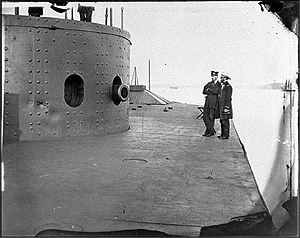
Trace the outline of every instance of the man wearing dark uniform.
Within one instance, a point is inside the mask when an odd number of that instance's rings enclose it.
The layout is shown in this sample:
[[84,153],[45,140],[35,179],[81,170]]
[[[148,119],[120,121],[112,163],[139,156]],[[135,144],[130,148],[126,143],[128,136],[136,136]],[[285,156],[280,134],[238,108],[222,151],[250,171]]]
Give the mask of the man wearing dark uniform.
[[218,104],[218,96],[220,93],[220,88],[221,86],[219,82],[217,82],[218,74],[219,73],[215,71],[211,71],[211,76],[212,80],[204,86],[203,93],[206,97],[204,107],[203,118],[206,128],[205,132],[202,136],[209,137],[215,134],[216,132],[214,128],[214,123],[216,115],[216,112]]
[[229,78],[227,74],[223,73],[221,75],[221,88],[219,98],[219,108],[221,128],[221,135],[217,137],[222,140],[227,139],[229,139],[230,125],[229,119],[233,119],[232,104],[232,91],[233,91],[232,87],[228,82]]

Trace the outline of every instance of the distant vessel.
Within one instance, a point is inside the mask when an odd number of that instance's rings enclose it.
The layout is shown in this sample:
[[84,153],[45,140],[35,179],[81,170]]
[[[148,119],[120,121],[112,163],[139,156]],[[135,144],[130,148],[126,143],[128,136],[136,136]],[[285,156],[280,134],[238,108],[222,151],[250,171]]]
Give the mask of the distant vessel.
[[178,87],[176,86],[171,86],[168,88],[173,89],[178,89]]

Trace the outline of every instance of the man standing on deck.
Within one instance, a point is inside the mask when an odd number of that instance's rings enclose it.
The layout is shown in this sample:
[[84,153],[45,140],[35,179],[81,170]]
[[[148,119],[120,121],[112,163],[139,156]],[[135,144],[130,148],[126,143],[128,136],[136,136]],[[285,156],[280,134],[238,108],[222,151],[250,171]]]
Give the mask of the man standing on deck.
[[221,135],[217,137],[221,140],[228,139],[229,139],[230,126],[229,119],[233,119],[232,104],[232,86],[227,81],[231,79],[230,78],[226,73],[222,73],[221,76],[221,88],[219,96],[219,108],[221,128]]
[[218,94],[220,94],[220,90],[221,86],[219,82],[217,82],[218,74],[219,73],[215,71],[211,71],[211,76],[212,80],[204,86],[203,92],[206,96],[204,107],[203,118],[206,128],[205,132],[202,136],[208,137],[213,136],[216,132],[214,128],[214,122],[216,117],[216,113],[218,104]]

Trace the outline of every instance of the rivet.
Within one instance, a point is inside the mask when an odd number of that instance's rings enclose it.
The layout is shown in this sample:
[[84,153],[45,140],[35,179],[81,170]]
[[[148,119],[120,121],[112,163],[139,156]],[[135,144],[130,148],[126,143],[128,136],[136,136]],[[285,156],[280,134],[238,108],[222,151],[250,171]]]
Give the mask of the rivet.
[[48,49],[45,49],[45,52],[48,52]]
[[45,81],[45,84],[48,84],[48,81]]
[[10,71],[7,69],[5,69],[6,74],[8,72]]
[[53,135],[56,135],[55,131],[54,133],[53,131]]
[[81,64],[84,62],[80,61],[80,65]]
[[76,54],[76,51],[74,49],[73,53]]
[[32,112],[30,112],[29,115],[32,116]]
[[76,71],[73,71],[73,74],[76,74]]
[[96,111],[96,115],[97,114],[100,112]]
[[80,70],[80,74],[83,74],[82,70],[81,72]]
[[80,55],[81,54],[84,52],[80,51]]
[[45,73],[48,73],[48,70],[45,70]]
[[8,58],[5,58],[5,61],[8,61]]
[[37,91],[37,94],[40,94],[40,91]]
[[69,60],[67,60],[66,63],[69,64]]
[[74,135],[76,132],[77,131],[73,131]]
[[9,28],[5,27],[5,31],[9,30],[7,29]]
[[83,42],[84,45],[86,45],[86,42]]
[[45,94],[48,94],[48,91],[45,91]]
[[69,32],[66,32],[66,35],[69,35]]
[[76,121],[73,121],[74,124],[76,124]]
[[99,101],[96,101],[97,104],[99,104]]
[[37,33],[41,32],[39,31],[41,30],[37,30]]
[[41,135],[40,131],[39,133],[38,131],[38,135]]
[[65,122],[68,124],[69,124],[69,121]]
[[99,72],[96,72],[96,75],[99,75]]
[[74,45],[76,42],[74,39],[73,41]]
[[99,127],[99,124],[97,122],[96,127]]
[[6,122],[6,125],[9,125],[9,122]]
[[31,130],[33,130],[33,127],[28,128]]
[[76,64],[76,61],[72,62],[75,64]]
[[5,112],[5,115],[9,115],[9,113],[7,112]]
[[108,91],[106,91],[106,94],[108,94]]
[[29,73],[32,73],[32,70],[30,68]]
[[31,80],[28,81],[30,85],[32,82]]
[[41,122],[36,123],[39,125],[41,125]]
[[40,115],[42,113],[38,112],[37,115]]
[[33,124],[34,123],[30,123],[31,127]]
[[68,124],[67,126],[68,130],[70,127]]
[[84,130],[84,133],[86,133],[86,130]]
[[69,71],[66,71],[67,74],[69,74]]
[[55,42],[55,39],[52,39],[53,42]]
[[82,32],[81,34],[80,32],[80,36],[83,36]]
[[73,33],[74,36],[77,34]]
[[[40,59],[37,59],[37,62],[40,62]],[[31,62],[31,61],[30,60],[30,62]]]
[[73,114],[76,114],[76,111],[74,111]]
[[67,110],[66,114],[69,115],[69,112]]
[[40,84],[40,81],[37,81],[37,84]]
[[[45,30],[45,33],[48,33],[48,30]],[[46,20],[47,20],[47,19],[46,18]]]
[[45,63],[48,63],[48,60],[45,60]]
[[40,52],[40,49],[37,49],[37,52]]
[[29,94],[32,94],[32,91],[29,91]]
[[31,32],[31,29],[27,30],[30,32]]
[[6,52],[8,49],[8,47],[5,47]]
[[13,36],[13,39],[16,39],[16,36]]
[[83,114],[82,110],[81,112],[80,110],[80,114]]
[[40,38],[37,38],[37,41],[40,41]]
[[66,53],[69,53],[69,50],[67,50]]
[[83,121],[80,121],[80,124],[83,124]]
[[40,73],[40,70],[35,71],[38,73]]

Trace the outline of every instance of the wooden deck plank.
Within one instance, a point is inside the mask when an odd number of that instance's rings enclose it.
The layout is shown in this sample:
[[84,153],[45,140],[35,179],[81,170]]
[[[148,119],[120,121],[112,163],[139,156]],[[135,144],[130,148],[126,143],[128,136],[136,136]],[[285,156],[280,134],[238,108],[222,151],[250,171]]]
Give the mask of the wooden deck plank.
[[[174,104],[167,112],[163,111],[166,106],[145,106],[129,105],[137,110],[130,110],[130,130],[120,134],[109,135],[93,139],[62,141],[20,142],[4,146],[5,190],[3,194],[3,232],[7,235],[32,235],[35,228],[48,224],[55,226],[67,226],[72,223],[76,227],[81,227],[86,231],[104,231],[122,229],[153,229],[171,234],[198,236],[202,226],[214,225],[228,222],[233,217],[266,211],[261,200],[249,165],[232,124],[230,140],[219,141],[216,137],[207,138],[201,136],[204,131],[203,120],[196,119],[198,112],[195,105]],[[215,127],[219,130],[219,122]]]

